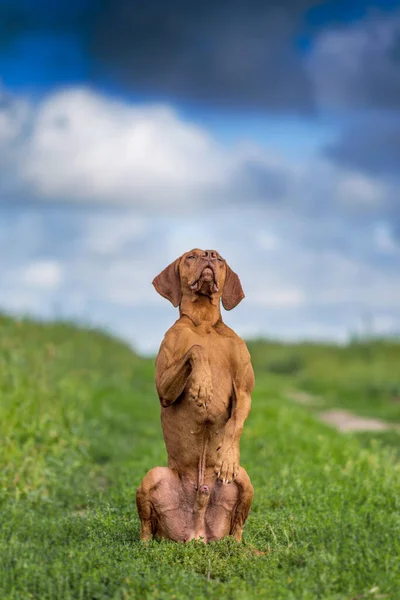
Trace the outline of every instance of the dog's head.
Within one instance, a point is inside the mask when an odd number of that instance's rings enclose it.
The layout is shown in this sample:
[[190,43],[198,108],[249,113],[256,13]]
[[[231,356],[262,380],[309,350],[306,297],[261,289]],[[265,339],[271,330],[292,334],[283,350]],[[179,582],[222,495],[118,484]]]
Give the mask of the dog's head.
[[177,259],[162,271],[153,281],[153,285],[158,293],[169,300],[176,308],[181,302],[183,296],[190,296],[194,301],[199,295],[208,296],[213,299],[222,299],[222,304],[226,310],[232,310],[245,296],[238,276],[230,268],[226,262],[216,250],[207,250],[193,249]]

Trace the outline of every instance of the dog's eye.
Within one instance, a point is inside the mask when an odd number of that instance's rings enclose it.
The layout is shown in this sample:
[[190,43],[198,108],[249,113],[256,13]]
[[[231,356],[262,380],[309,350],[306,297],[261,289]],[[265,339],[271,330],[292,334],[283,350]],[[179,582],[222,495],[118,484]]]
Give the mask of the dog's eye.
[[186,258],[188,259],[194,259],[195,258],[194,255],[191,255]]
[[220,257],[218,257],[217,260],[221,262],[223,262],[223,259]]

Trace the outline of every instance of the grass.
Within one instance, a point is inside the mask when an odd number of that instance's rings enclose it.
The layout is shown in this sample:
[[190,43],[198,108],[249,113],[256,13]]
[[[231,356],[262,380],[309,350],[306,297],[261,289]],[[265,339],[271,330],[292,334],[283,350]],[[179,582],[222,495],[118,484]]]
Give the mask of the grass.
[[[166,462],[160,425],[158,403],[153,384],[154,360],[143,360],[118,341],[95,331],[80,330],[64,324],[46,325],[0,317],[0,598],[6,600],[172,598],[241,598],[301,599],[400,598],[400,466],[392,445],[340,434],[317,421],[311,411],[288,400],[287,390],[294,387],[320,395],[328,405],[332,401],[362,412],[395,420],[398,415],[387,390],[398,383],[399,346],[381,342],[371,345],[367,361],[358,357],[365,349],[286,347],[258,342],[250,345],[256,369],[256,384],[252,410],[242,438],[242,463],[249,472],[255,488],[255,501],[246,526],[243,545],[229,539],[207,545],[194,541],[186,545],[155,541],[144,547],[139,541],[139,524],[134,501],[135,490],[148,469]],[[379,402],[370,407],[375,398],[364,393],[372,381],[379,381]]]
[[[293,392],[306,392],[306,409],[313,414],[329,409],[338,408],[349,410],[360,416],[382,419],[395,426],[400,424],[400,340],[375,339],[362,341],[356,340],[344,347],[324,344],[302,343],[289,345],[261,340],[251,342],[249,345],[257,372],[277,381],[278,387],[288,399],[293,398]],[[374,447],[376,443],[397,449],[398,456],[400,456],[400,430],[373,432],[353,433],[364,447]]]
[[307,343],[301,343],[288,346],[284,344],[261,341],[254,341],[249,344],[256,370],[280,377],[284,376],[288,385],[307,391],[318,396],[323,394],[323,407],[340,407],[352,410],[362,415],[400,422],[400,341],[379,340],[355,341],[344,347],[339,346]]

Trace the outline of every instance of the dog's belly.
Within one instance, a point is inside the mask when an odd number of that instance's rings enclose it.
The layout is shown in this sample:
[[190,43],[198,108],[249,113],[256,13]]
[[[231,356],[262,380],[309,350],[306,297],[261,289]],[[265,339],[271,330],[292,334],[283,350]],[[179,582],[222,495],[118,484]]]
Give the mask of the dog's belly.
[[207,407],[199,406],[186,394],[170,407],[161,409],[161,419],[164,437],[170,465],[181,471],[197,473],[199,468],[199,462],[202,461],[205,470],[214,468],[217,457],[217,450],[223,438],[224,428],[230,416],[229,400],[222,402],[216,397]]

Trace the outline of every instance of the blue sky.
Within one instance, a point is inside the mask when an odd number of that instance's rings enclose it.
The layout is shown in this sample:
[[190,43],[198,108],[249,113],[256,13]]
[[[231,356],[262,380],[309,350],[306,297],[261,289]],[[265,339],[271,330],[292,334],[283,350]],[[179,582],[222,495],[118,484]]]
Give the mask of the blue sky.
[[400,2],[325,2],[316,6],[306,0],[287,0],[275,6],[258,0],[195,3],[187,0],[43,1],[0,2],[0,310],[46,318],[65,317],[101,326],[120,335],[144,352],[154,352],[176,312],[152,290],[151,280],[168,263],[193,246],[218,248],[243,281],[247,299],[225,319],[242,335],[345,340],[368,322],[376,333],[391,334],[400,332]]

